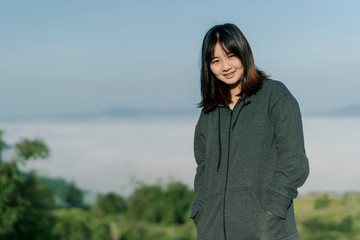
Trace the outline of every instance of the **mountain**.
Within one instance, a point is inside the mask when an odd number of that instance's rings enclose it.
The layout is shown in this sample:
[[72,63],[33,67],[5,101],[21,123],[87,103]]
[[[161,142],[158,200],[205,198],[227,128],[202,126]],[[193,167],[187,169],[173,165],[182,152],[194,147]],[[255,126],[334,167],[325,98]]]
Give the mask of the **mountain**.
[[[56,205],[60,207],[64,207],[68,205],[64,202],[64,195],[67,189],[70,184],[71,183],[62,178],[53,178],[45,176],[39,176],[39,179],[42,184],[50,189],[53,195]],[[96,193],[95,193],[82,189],[79,190],[82,192],[83,197],[83,201],[85,205],[91,205],[95,203],[96,199]],[[26,175],[28,173],[22,173]]]
[[324,117],[335,117],[333,118],[342,117],[360,117],[360,104],[355,105],[347,106],[330,110],[326,110],[309,112],[304,114],[305,116]]
[[111,117],[138,117],[157,116],[176,116],[193,115],[197,114],[200,110],[195,108],[191,109],[139,109],[124,107],[113,107],[115,108],[110,108],[106,110],[99,112],[95,114],[96,116]]
[[125,107],[113,107],[102,111],[90,113],[82,113],[60,114],[46,114],[38,115],[32,114],[4,115],[0,115],[0,122],[21,122],[25,121],[30,122],[47,120],[64,121],[73,120],[77,121],[107,118],[131,118],[154,117],[169,117],[192,116],[196,116],[200,113],[200,109],[196,108],[196,107],[184,109],[141,109]]

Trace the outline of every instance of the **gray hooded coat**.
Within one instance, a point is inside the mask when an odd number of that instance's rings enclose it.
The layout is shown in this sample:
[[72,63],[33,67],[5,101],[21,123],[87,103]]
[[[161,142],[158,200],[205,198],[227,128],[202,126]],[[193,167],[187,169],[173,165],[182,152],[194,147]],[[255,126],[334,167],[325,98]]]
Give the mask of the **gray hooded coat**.
[[292,200],[297,196],[297,188],[303,185],[309,173],[308,161],[305,153],[300,109],[296,100],[285,86],[280,82],[272,80],[264,80],[261,89],[254,95],[240,98],[233,110],[224,105],[218,105],[214,110],[207,112],[202,112],[195,129],[194,146],[194,153],[197,166],[194,186],[196,195],[191,210],[191,217],[194,221],[197,229],[198,240],[298,240],[299,236],[295,222],[293,204]]

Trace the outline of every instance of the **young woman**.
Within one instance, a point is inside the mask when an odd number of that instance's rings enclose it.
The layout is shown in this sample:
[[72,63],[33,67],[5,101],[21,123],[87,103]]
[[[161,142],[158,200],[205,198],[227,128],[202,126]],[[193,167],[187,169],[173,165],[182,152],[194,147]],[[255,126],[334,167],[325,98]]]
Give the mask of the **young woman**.
[[304,184],[309,172],[308,160],[305,153],[301,117],[297,101],[281,82],[268,79],[267,75],[256,68],[250,46],[241,31],[233,24],[216,25],[208,31],[203,41],[201,63],[201,86],[202,100],[200,104],[202,111],[195,129],[194,146],[194,153],[197,166],[194,184],[196,194],[191,211],[191,217],[194,221],[197,229],[198,240],[294,240],[299,238],[294,216],[293,200],[297,195],[297,189]]

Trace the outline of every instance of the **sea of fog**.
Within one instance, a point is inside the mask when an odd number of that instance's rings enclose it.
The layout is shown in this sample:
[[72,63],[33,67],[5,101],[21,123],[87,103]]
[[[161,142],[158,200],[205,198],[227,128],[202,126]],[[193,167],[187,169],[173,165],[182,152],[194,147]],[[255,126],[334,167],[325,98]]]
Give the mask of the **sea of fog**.
[[[158,181],[180,180],[192,186],[196,167],[193,156],[192,148],[194,127],[198,117],[188,117],[172,118],[151,118],[81,121],[48,121],[36,122],[0,123],[0,130],[4,131],[4,140],[9,144],[13,144],[22,138],[41,138],[47,143],[51,150],[51,157],[46,160],[29,161],[24,169],[36,169],[40,175],[63,178],[69,181],[74,181],[79,187],[95,192],[103,192],[114,191],[125,195],[131,192],[134,182],[139,180],[151,183]],[[303,118],[306,148],[311,170],[308,180],[303,187],[299,189],[300,193],[319,191],[333,191],[337,192],[354,191],[360,191],[360,161],[360,118],[349,119],[331,118]],[[7,158],[12,154],[9,149],[4,154]]]

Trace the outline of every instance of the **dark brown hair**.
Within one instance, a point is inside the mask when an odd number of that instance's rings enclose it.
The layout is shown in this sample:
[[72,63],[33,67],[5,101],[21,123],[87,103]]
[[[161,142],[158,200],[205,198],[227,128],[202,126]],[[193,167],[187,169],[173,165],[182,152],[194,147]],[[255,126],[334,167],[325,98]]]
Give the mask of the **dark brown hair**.
[[201,64],[201,90],[202,100],[199,104],[203,111],[208,111],[214,109],[219,104],[227,104],[231,103],[230,89],[227,85],[215,77],[210,68],[210,63],[214,53],[215,46],[218,42],[221,45],[225,52],[230,52],[239,58],[242,62],[244,70],[244,73],[240,81],[241,89],[240,96],[249,96],[256,93],[261,87],[263,80],[269,77],[263,72],[256,68],[250,46],[244,35],[236,25],[227,23],[229,24],[217,25],[211,28],[206,34],[202,43]]

